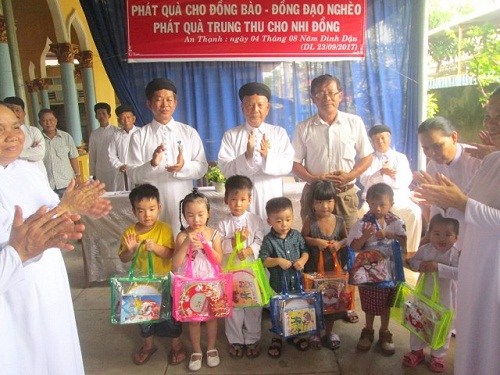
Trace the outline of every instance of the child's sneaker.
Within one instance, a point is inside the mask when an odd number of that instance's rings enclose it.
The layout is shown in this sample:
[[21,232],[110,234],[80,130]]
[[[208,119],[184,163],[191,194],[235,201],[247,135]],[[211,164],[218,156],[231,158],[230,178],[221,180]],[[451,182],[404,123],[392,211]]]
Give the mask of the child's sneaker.
[[360,338],[357,345],[357,349],[361,351],[368,351],[371,347],[372,344],[374,340],[374,330],[372,329],[363,328]]
[[381,347],[382,351],[385,355],[393,355],[395,352],[395,347],[393,343],[392,337],[392,333],[388,330],[380,330],[379,333],[379,339],[378,343]]

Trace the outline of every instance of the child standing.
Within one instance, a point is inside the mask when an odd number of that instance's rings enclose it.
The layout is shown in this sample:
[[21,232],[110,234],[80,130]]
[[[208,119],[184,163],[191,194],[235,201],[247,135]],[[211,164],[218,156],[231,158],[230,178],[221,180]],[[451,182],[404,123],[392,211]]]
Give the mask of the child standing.
[[[190,245],[193,247],[192,260],[193,266],[192,268],[194,277],[208,277],[213,276],[213,269],[203,248],[199,235],[202,235],[213,250],[212,257],[220,264],[222,257],[221,237],[216,229],[211,228],[207,226],[210,210],[210,205],[207,197],[199,192],[194,188],[192,193],[188,194],[180,203],[179,219],[182,224],[181,214],[189,226],[186,229],[181,223],[181,232],[177,235],[176,242],[176,249],[173,258],[173,265],[179,274],[185,272]],[[201,348],[201,329],[200,322],[189,322],[189,331],[191,343],[193,347],[193,352],[190,357],[189,368],[192,371],[197,371],[201,369],[203,356]],[[207,335],[207,365],[210,367],[215,367],[219,365],[220,361],[217,349],[215,347],[217,332],[217,320],[213,319],[206,321]]]
[[[423,273],[437,272],[440,298],[440,303],[449,308],[453,308],[453,302],[456,298],[456,288],[452,286],[454,282],[458,277],[458,270],[459,252],[455,245],[458,238],[459,227],[459,223],[456,219],[450,218],[444,218],[440,213],[432,217],[429,227],[430,237],[430,243],[425,244],[420,247],[415,255],[408,261],[411,268],[415,271]],[[425,356],[422,350],[428,345],[412,333],[410,336],[410,345],[411,351],[405,354],[403,361],[404,366],[414,367],[425,360]],[[445,345],[440,348],[435,350],[431,350],[431,358],[429,366],[430,370],[437,373],[442,373],[445,369],[445,365],[444,358],[448,351],[451,332],[449,332]],[[431,296],[433,292],[433,280],[428,276],[425,282],[424,289],[427,295]]]
[[[305,267],[307,272],[318,272],[319,251],[322,251],[324,255],[325,269],[329,270],[333,269],[334,264],[333,259],[333,254],[347,245],[347,232],[343,217],[333,214],[336,196],[335,189],[330,181],[322,180],[315,182],[312,186],[312,211],[304,221],[302,230],[302,234],[309,249],[310,255],[309,259]],[[337,334],[333,332],[333,326],[338,314],[324,315],[325,322],[326,338],[327,346],[333,350],[340,348],[340,338]],[[320,349],[321,347],[321,340],[319,335],[312,335],[309,341],[310,347]]]
[[[126,229],[122,236],[119,252],[119,256],[122,262],[130,262],[134,257],[141,242],[145,240],[145,245],[139,251],[136,267],[143,275],[148,273],[148,252],[153,253],[154,275],[166,275],[171,271],[172,265],[171,259],[174,252],[174,244],[172,230],[167,224],[157,220],[162,206],[159,202],[159,191],[154,185],[144,184],[133,189],[129,195],[133,212],[138,222]],[[182,325],[173,318],[159,323],[145,324],[140,324],[141,335],[144,339],[141,349],[132,355],[133,362],[137,365],[144,365],[158,349],[154,344],[154,335],[172,337],[172,347],[168,359],[169,364],[175,365],[184,361],[185,354],[180,337],[182,330]]]
[[[251,201],[251,194],[253,187],[253,183],[247,176],[235,175],[227,179],[225,186],[225,193],[224,202],[228,205],[230,212],[219,224],[219,231],[225,236],[222,243],[223,255],[223,265],[226,265],[235,245],[235,235],[238,231],[244,247],[236,254],[240,261],[245,259],[253,261],[258,257],[265,231],[264,223],[260,217],[247,211]],[[262,307],[234,308],[232,317],[225,318],[225,332],[230,346],[229,353],[232,358],[241,358],[245,351],[247,358],[256,358],[260,353]]]
[[[288,282],[289,290],[296,289],[297,281],[296,270],[301,271],[309,258],[309,254],[304,239],[299,231],[292,229],[293,219],[293,205],[289,198],[283,197],[277,197],[269,200],[266,205],[267,222],[271,226],[271,230],[264,238],[259,256],[262,260],[265,267],[269,268],[270,278],[270,284],[274,291],[278,293],[282,292],[282,275],[286,272],[286,279]],[[268,355],[275,359],[281,357],[282,343],[281,336],[275,335],[268,350]],[[289,341],[299,350],[304,351],[309,348],[308,340],[300,336],[296,336]]]
[[[378,183],[373,185],[368,189],[366,199],[369,206],[369,211],[364,217],[354,224],[348,236],[348,244],[356,251],[361,251],[367,249],[381,251],[389,261],[392,257],[392,244],[397,239],[403,247],[406,241],[406,235],[403,221],[398,217],[390,212],[393,202],[393,189],[385,183]],[[388,328],[390,316],[390,307],[395,296],[396,288],[389,288],[360,286],[359,290],[362,309],[365,313],[366,325],[363,329],[356,348],[361,351],[369,351],[374,340],[374,332],[373,325],[375,316],[381,316],[381,326],[379,332],[379,344],[383,353],[387,355],[393,355],[395,351],[391,333]]]

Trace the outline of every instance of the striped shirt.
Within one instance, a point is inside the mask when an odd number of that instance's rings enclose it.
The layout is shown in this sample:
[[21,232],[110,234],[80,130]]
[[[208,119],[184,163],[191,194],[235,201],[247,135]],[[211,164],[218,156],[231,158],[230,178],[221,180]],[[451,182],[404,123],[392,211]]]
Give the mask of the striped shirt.
[[69,133],[57,129],[54,138],[50,139],[44,132],[43,134],[45,141],[45,155],[43,161],[47,171],[49,183],[52,189],[61,189],[66,188],[74,177],[74,171],[69,160],[79,156],[76,146],[72,137]]
[[[295,229],[291,229],[284,240],[277,236],[271,227],[271,231],[265,236],[261,247],[259,256],[263,262],[268,258],[283,258],[293,262],[301,257],[303,253],[309,253],[305,241],[301,233]],[[285,271],[279,266],[269,267],[270,279],[270,284],[274,291],[278,293],[282,291],[282,273],[286,271],[286,277],[289,291],[293,289],[297,289],[296,272],[294,268],[292,267]]]

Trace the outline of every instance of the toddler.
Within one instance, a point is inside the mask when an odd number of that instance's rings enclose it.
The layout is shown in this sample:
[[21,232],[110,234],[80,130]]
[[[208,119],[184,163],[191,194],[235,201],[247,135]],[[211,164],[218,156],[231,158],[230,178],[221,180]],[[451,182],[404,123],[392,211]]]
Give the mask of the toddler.
[[[430,243],[425,244],[420,247],[415,255],[408,261],[411,268],[415,271],[423,273],[437,272],[440,298],[440,303],[449,308],[453,308],[453,302],[456,298],[456,289],[453,284],[458,277],[458,270],[459,252],[455,245],[458,238],[459,227],[459,223],[456,219],[450,218],[444,218],[440,213],[432,217],[429,227],[430,239]],[[415,367],[426,359],[422,350],[428,345],[412,333],[410,336],[410,345],[411,351],[406,354],[403,359],[403,365],[410,367]],[[445,370],[445,365],[444,358],[448,351],[451,332],[447,336],[446,344],[440,348],[435,350],[431,350],[431,355],[429,367],[432,372],[440,373]],[[432,296],[433,290],[433,278],[429,276],[426,277],[424,289],[428,296]]]
[[[208,259],[198,235],[202,235],[213,250],[212,257],[220,264],[222,257],[221,237],[216,229],[211,228],[207,226],[210,210],[210,205],[206,196],[200,193],[194,188],[192,193],[188,194],[180,203],[179,219],[182,224],[181,214],[183,216],[188,225],[185,229],[181,223],[181,232],[177,235],[176,242],[176,248],[173,258],[173,265],[180,274],[184,273],[186,268],[188,254],[190,246],[193,246],[193,276],[198,277],[208,277],[213,276],[213,268]],[[189,368],[192,371],[197,371],[201,369],[203,356],[200,343],[201,329],[200,322],[189,322],[189,331],[191,343],[193,347],[193,352],[190,357]],[[214,319],[206,321],[207,337],[207,365],[214,368],[220,364],[219,354],[215,347],[217,332],[217,320]]]
[[[129,195],[133,213],[139,222],[126,229],[122,236],[119,252],[119,256],[122,262],[128,262],[132,260],[138,250],[140,243],[144,240],[144,244],[139,251],[136,267],[143,275],[148,273],[148,252],[153,253],[154,275],[166,275],[171,271],[172,265],[171,259],[174,251],[174,244],[172,231],[168,224],[158,221],[161,206],[159,200],[159,191],[154,185],[144,184],[133,189]],[[141,349],[132,355],[133,362],[137,365],[144,365],[158,349],[154,344],[154,335],[172,337],[172,347],[168,359],[169,364],[175,365],[184,361],[185,354],[180,337],[182,330],[181,324],[172,318],[163,322],[148,324],[140,324],[141,334],[144,340]]]
[[[405,246],[406,238],[404,223],[400,218],[390,212],[393,202],[393,189],[385,183],[378,183],[373,185],[368,189],[366,199],[369,206],[369,211],[364,217],[354,224],[348,236],[348,244],[356,251],[369,250],[377,250],[381,252],[388,258],[392,258],[392,249],[393,241],[398,240],[401,246]],[[395,351],[391,333],[388,328],[390,316],[390,307],[395,296],[396,288],[389,288],[365,286],[360,286],[359,290],[362,309],[365,313],[366,325],[363,329],[356,348],[361,351],[369,351],[374,340],[374,332],[373,325],[375,316],[379,315],[381,319],[381,324],[378,343],[383,353],[387,355],[393,355]]]

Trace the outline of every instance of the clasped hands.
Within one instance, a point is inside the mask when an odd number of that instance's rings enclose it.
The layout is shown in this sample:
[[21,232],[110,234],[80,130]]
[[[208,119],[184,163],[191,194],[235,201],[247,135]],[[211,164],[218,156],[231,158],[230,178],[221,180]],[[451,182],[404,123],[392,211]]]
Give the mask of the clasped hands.
[[[172,172],[172,173],[180,171],[183,167],[185,162],[183,155],[183,148],[180,144],[178,147],[178,154],[177,159],[175,164],[171,166],[166,166],[165,169],[168,172]],[[155,150],[152,157],[151,161],[151,165],[154,167],[158,166],[161,162],[163,158],[164,151],[166,150],[166,146],[164,144],[160,144]]]
[[434,179],[428,172],[421,171],[419,172],[414,172],[414,180],[420,185],[414,192],[416,198],[424,203],[434,205],[444,209],[451,208],[455,208],[465,213],[465,209],[468,198],[460,189],[457,185],[453,183],[450,179],[443,175],[438,173]]
[[[253,156],[253,155],[255,148],[255,135],[253,129],[249,134],[245,156],[249,161]],[[267,159],[268,153],[268,152],[271,147],[270,141],[267,138],[266,134],[263,134],[262,139],[260,144],[260,148],[258,151],[262,158]]]

